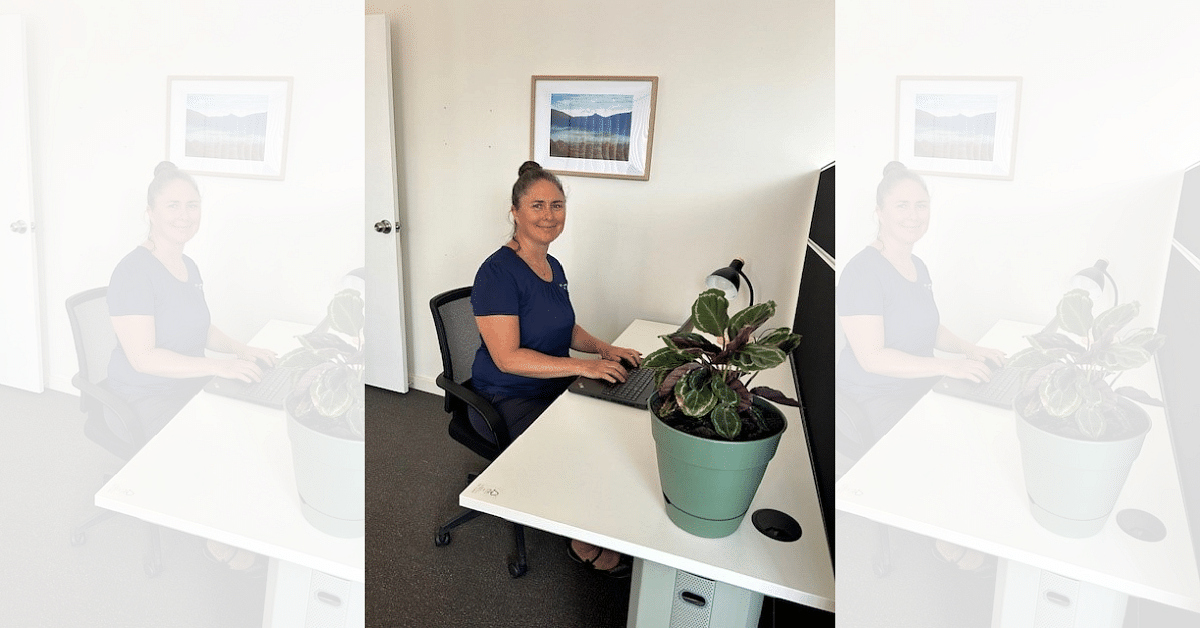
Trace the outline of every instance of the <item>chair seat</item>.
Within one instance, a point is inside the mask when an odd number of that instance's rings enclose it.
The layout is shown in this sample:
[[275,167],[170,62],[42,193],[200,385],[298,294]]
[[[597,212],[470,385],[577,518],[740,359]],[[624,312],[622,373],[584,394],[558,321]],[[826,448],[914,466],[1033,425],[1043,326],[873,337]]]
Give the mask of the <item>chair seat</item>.
[[475,430],[465,412],[460,412],[453,415],[448,425],[448,433],[454,440],[467,447],[480,456],[490,461],[498,457],[500,452],[496,445],[485,439]]

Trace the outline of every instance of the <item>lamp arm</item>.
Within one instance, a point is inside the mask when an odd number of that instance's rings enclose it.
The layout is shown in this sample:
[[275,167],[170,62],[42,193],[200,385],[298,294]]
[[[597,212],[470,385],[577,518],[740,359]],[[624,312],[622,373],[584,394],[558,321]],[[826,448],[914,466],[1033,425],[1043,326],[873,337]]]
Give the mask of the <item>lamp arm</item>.
[[738,273],[746,282],[749,289],[750,306],[754,306],[754,290],[752,284],[749,279],[744,272],[738,269]]
[[1119,304],[1118,291],[1117,284],[1113,278],[1106,269],[1102,271],[1112,284],[1114,288],[1114,308]]

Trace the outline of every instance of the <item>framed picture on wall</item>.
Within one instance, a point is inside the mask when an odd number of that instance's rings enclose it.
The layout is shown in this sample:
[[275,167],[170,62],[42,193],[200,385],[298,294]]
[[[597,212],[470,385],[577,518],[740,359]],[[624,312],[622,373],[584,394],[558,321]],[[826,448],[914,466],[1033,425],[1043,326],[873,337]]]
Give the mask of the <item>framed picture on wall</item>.
[[167,158],[182,169],[197,174],[260,178],[283,180],[285,167],[292,77],[168,77],[168,109]]
[[896,159],[915,171],[929,174],[1012,180],[1015,163],[1015,146],[1021,82],[1020,77],[897,77]]
[[560,76],[532,76],[531,134],[531,158],[547,169],[559,174],[641,180],[649,180],[658,77]]

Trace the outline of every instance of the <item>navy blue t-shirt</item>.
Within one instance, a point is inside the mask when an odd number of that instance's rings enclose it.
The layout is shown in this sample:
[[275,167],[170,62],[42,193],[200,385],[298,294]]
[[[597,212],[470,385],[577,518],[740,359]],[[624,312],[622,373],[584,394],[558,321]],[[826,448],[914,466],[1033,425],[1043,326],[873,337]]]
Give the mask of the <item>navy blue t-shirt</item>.
[[[197,265],[185,255],[183,259],[189,275],[186,281],[179,281],[146,247],[138,246],[120,261],[112,273],[107,294],[110,316],[149,315],[154,317],[156,347],[193,357],[203,357],[211,321],[209,309],[204,298],[202,280]],[[192,394],[199,391],[209,378],[169,378],[141,373],[133,369],[119,342],[109,363],[107,386],[115,393],[129,400],[150,396]]]
[[[838,316],[873,315],[883,316],[884,326],[884,346],[917,356],[933,357],[940,317],[934,300],[930,275],[923,261],[913,255],[917,281],[907,280],[876,248],[868,246],[846,264],[836,290]],[[867,372],[860,366],[848,342],[837,363],[838,385],[859,398],[872,397],[899,392],[910,387],[929,386],[929,378],[912,379],[891,377]]]
[[[554,277],[548,282],[539,277],[513,249],[504,245],[485,260],[476,274],[471,299],[475,316],[514,315],[519,318],[520,347],[557,357],[568,357],[575,325],[575,314],[569,298],[567,280],[561,264],[553,256],[547,256]],[[473,364],[472,377],[474,388],[483,393],[513,397],[535,398],[556,396],[566,390],[573,378],[539,379],[504,373],[497,368],[485,344],[481,343]]]

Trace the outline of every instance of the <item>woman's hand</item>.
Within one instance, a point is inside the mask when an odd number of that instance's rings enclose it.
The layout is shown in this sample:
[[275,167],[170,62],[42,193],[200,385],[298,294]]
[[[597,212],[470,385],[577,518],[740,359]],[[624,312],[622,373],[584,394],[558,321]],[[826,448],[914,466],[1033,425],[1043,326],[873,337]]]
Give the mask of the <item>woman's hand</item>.
[[242,345],[236,353],[238,359],[250,362],[256,362],[260,361],[271,367],[275,366],[277,359],[277,354],[273,351],[267,349]]
[[977,345],[971,345],[964,353],[968,359],[981,362],[994,364],[997,367],[1003,366],[1006,358],[1006,354],[1000,350],[989,348],[981,347]]
[[587,378],[606,381],[611,383],[624,382],[627,378],[627,371],[619,362],[607,359],[579,359],[580,367],[579,374]]
[[944,375],[954,378],[961,379],[966,379],[978,383],[990,381],[991,371],[985,363],[979,360],[973,359],[941,359],[944,367]]
[[635,366],[640,366],[642,358],[641,353],[635,350],[611,345],[605,345],[600,348],[599,355],[605,360],[620,362],[624,360]]
[[214,375],[228,379],[235,379],[251,383],[261,381],[262,375],[262,371],[255,362],[242,359],[212,359],[214,366]]

